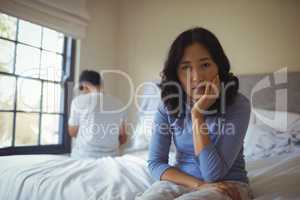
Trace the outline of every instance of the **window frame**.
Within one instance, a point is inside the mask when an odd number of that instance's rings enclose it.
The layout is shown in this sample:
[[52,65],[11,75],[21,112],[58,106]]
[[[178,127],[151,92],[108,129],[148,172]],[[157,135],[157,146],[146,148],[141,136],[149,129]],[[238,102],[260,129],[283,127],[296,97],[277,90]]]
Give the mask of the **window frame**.
[[[29,44],[23,43],[19,41],[17,36],[14,40],[0,36],[0,39],[7,41],[13,42],[15,45],[14,51],[13,72],[4,72],[0,71],[0,75],[12,76],[16,78],[15,94],[14,101],[14,110],[0,110],[0,112],[13,113],[12,145],[13,146],[8,147],[0,148],[0,156],[11,155],[41,154],[61,154],[70,153],[71,149],[71,139],[68,133],[68,119],[69,103],[68,103],[72,96],[72,92],[73,91],[69,90],[70,84],[74,82],[75,55],[76,55],[76,40],[66,36],[64,38],[63,50],[61,54],[63,59],[62,62],[62,68],[64,73],[61,77],[65,77],[60,81],[46,80],[41,78],[37,78],[19,75],[15,74],[16,70],[17,44],[23,44],[21,45],[32,46]],[[63,100],[63,109],[62,113],[55,113],[39,111],[21,111],[17,110],[17,82],[17,78],[24,78],[30,80],[36,80],[41,81],[41,100],[42,102],[43,88],[43,83],[50,83],[63,84],[64,92],[62,96]],[[16,113],[35,113],[39,114],[39,127],[38,144],[29,146],[14,146],[15,140],[16,130]],[[40,144],[41,130],[41,120],[42,114],[55,114],[61,116],[59,124],[60,128],[59,135],[59,144],[52,144],[46,145]],[[18,26],[21,19],[17,18],[16,33],[17,35],[19,33]],[[32,47],[38,48],[41,52],[44,51],[51,52],[53,51],[46,50],[41,47]]]

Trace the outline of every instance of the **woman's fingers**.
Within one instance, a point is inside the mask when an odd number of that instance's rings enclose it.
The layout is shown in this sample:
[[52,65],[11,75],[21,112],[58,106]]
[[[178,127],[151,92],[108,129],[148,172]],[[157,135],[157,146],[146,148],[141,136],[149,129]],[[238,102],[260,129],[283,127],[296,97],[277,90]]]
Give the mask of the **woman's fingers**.
[[221,183],[210,183],[202,185],[198,188],[200,190],[206,188],[212,187],[214,191],[216,191],[224,195],[228,196],[232,198],[232,196],[229,192],[227,187],[221,185]]
[[211,83],[207,82],[205,84],[205,90],[204,94],[206,95],[210,95],[210,84]]
[[207,81],[205,84],[205,88],[204,95],[217,95],[219,92],[220,88],[220,84],[219,75],[215,75],[217,76],[211,81]]
[[217,187],[215,187],[215,190],[220,193],[224,195],[230,196],[227,194],[227,191],[221,188]]
[[201,185],[198,189],[200,190],[209,187],[213,187],[215,191],[216,191],[224,195],[230,196],[229,197],[233,200],[241,200],[241,197],[239,192],[237,188],[233,183],[223,182],[218,182],[216,183],[210,183]]
[[220,91],[220,82],[219,75],[217,75],[213,80],[212,84],[213,83],[214,94],[218,95]]
[[241,200],[241,198],[238,188],[233,184],[231,184],[231,187],[234,192],[235,196],[235,199],[237,200]]
[[214,84],[210,82],[207,82],[206,84],[205,93],[203,94],[211,96],[215,94]]
[[233,196],[232,191],[230,191],[230,190],[227,186],[222,183],[219,183],[217,186],[217,188],[225,192],[222,193],[226,195],[227,195],[233,199],[234,200],[235,200]]
[[206,84],[202,86],[206,87],[200,91],[203,91],[203,94],[199,95],[199,98],[195,98],[194,105],[193,107],[197,110],[206,110],[212,105],[216,102],[216,100],[219,96],[219,90],[216,86],[220,85],[218,75],[210,82],[211,81],[209,81],[201,83],[202,84]]
[[231,183],[225,183],[228,184],[231,189],[232,190],[234,194],[234,198],[237,200],[241,200],[241,197],[238,189],[235,184]]
[[221,189],[226,191],[228,196],[229,196],[234,200],[241,200],[240,194],[238,190],[234,184],[228,183],[219,183],[218,185],[219,189],[220,187]]

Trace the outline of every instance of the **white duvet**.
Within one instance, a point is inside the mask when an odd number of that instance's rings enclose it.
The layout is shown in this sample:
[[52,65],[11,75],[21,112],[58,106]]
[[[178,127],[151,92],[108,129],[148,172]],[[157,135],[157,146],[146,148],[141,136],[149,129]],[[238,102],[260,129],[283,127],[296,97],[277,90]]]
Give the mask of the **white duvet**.
[[[0,200],[67,200],[71,199],[82,200],[132,200],[137,194],[142,192],[154,182],[150,176],[147,169],[145,159],[148,152],[144,151],[134,155],[125,155],[121,157],[112,158],[108,157],[95,160],[75,160],[65,156],[45,155],[12,156],[0,157]],[[251,186],[253,189],[256,200],[281,200],[300,199],[300,152],[295,152],[292,154],[288,154],[262,160],[248,161],[247,166]]]
[[251,188],[253,189],[254,195],[256,200],[290,200],[294,199],[300,200],[300,152],[298,149],[297,151],[269,158],[258,160],[248,161],[246,165],[247,167],[248,175],[250,179]]
[[107,157],[96,160],[75,160],[64,156],[44,155],[32,155],[28,156],[13,156],[0,158],[0,200],[68,200],[72,199],[81,200],[111,200],[134,199],[137,193],[141,192],[151,185],[153,181],[147,172],[146,161],[130,155],[115,158]]

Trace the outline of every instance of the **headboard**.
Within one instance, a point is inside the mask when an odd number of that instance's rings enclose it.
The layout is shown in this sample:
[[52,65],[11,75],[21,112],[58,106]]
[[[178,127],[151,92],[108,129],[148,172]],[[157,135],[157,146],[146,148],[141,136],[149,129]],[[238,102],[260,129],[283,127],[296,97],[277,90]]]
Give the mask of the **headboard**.
[[[286,73],[283,70],[283,73],[272,73],[262,74],[240,75],[238,76],[240,84],[240,88],[239,91],[250,99],[251,97],[251,92],[253,92],[252,99],[252,104],[255,108],[259,108],[269,110],[275,110],[292,112],[296,113],[300,113],[300,72],[290,72]],[[285,96],[288,97],[285,102]],[[275,96],[277,92],[277,97]]]
[[[277,106],[276,111],[285,111],[297,113],[300,113],[300,72],[290,72],[286,73],[283,71],[285,73],[276,73],[256,74],[242,75],[238,75],[240,86],[238,91],[246,96],[250,101],[251,97],[251,93],[256,86],[258,88],[256,92],[253,92],[252,101],[252,105],[257,108],[268,110],[275,110],[275,105],[276,101],[280,107]],[[151,81],[154,84],[149,84],[144,87],[144,94],[158,95],[156,99],[146,98],[143,106],[148,105],[147,101],[156,101],[155,105],[158,104],[160,94],[158,89],[152,85],[159,83],[159,79]],[[286,92],[287,102],[285,109],[284,102],[285,104],[284,91]],[[275,101],[276,92],[284,92],[280,93]],[[149,108],[143,108],[143,110],[147,110]],[[263,89],[259,89],[263,87]]]

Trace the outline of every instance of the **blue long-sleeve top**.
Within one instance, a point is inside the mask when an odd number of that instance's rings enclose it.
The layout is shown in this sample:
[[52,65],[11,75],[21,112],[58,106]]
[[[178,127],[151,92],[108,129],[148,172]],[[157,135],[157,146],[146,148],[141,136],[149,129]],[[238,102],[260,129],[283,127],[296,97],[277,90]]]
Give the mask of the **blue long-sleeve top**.
[[[201,151],[199,155],[195,155],[194,151],[192,125],[191,112],[190,106],[185,106],[185,115],[181,118],[176,118],[168,114],[166,107],[162,103],[159,107],[155,115],[149,151],[148,167],[152,176],[157,180],[160,180],[161,176],[168,168],[175,167],[179,170],[206,182],[213,182],[225,180],[231,180],[240,181],[248,183],[247,172],[245,169],[245,162],[243,154],[243,142],[249,122],[250,114],[250,105],[248,99],[238,92],[233,104],[226,107],[225,112],[221,117],[217,114],[209,115],[205,113],[204,118],[208,128],[208,133],[211,140],[210,144],[205,146]],[[176,149],[176,165],[172,166],[168,163],[170,146],[173,139]],[[219,120],[221,118],[224,120]]]

